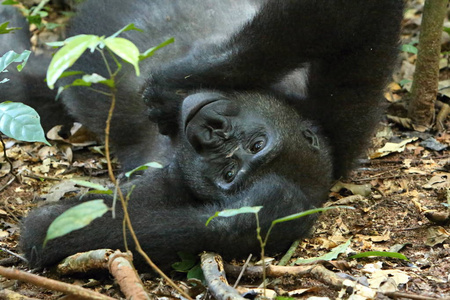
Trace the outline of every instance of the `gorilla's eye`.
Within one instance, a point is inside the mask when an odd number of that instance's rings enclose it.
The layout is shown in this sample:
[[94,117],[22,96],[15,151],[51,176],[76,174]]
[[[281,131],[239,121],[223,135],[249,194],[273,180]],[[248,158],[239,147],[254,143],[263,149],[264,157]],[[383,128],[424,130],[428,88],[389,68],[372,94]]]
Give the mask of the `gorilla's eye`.
[[252,154],[255,154],[261,151],[265,146],[265,140],[258,140],[252,144],[249,149]]
[[225,170],[224,176],[224,180],[228,183],[232,182],[236,176],[237,172],[237,166],[234,164]]

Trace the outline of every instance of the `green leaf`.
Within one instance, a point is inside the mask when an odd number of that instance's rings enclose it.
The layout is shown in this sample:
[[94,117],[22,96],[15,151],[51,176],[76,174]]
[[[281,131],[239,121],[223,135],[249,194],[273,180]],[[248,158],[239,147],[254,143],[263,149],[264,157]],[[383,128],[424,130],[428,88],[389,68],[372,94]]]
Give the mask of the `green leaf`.
[[443,31],[449,34],[450,34],[450,27],[448,27],[444,26],[443,29]]
[[154,55],[155,52],[160,49],[174,42],[174,38],[171,38],[169,39],[157,46],[151,48],[147,50],[143,53],[139,55],[139,60],[141,61]]
[[396,252],[392,252],[374,251],[370,251],[368,252],[363,252],[349,257],[351,258],[355,258],[374,257],[372,256],[381,257],[387,257],[396,258],[408,261],[410,260],[405,256],[402,254]]
[[187,272],[193,267],[194,267],[198,260],[198,257],[190,253],[181,252],[177,252],[177,254],[181,259],[181,261],[173,263],[172,266],[173,269],[179,272]]
[[85,74],[83,71],[67,71],[63,72],[60,76],[59,79],[71,76]]
[[143,165],[139,166],[134,169],[130,171],[125,173],[125,175],[128,179],[134,172],[141,171],[148,169],[149,167],[156,168],[163,168],[163,167],[160,163],[156,162],[150,162]]
[[274,225],[278,223],[289,221],[303,217],[312,214],[325,211],[332,209],[341,208],[350,209],[354,209],[353,207],[347,206],[329,206],[331,207],[318,208],[309,210],[294,214],[284,217],[272,221],[272,225]]
[[114,88],[114,81],[110,79],[107,79],[100,75],[95,73],[88,75],[84,75],[82,78],[83,81],[89,83],[98,83],[106,85],[112,88],[113,86]]
[[103,200],[91,200],[93,201],[88,201],[75,206],[67,210],[57,217],[50,225],[47,231],[47,234],[44,241],[44,247],[49,240],[57,238],[67,234],[78,229],[80,229],[90,224],[93,220],[102,216],[108,211],[108,207],[104,204]]
[[18,63],[23,62],[17,66],[17,70],[20,72],[26,64],[31,53],[29,50],[25,50],[21,53],[17,53],[11,50],[11,51],[6,52],[1,58],[0,56],[0,73],[5,71],[4,70],[12,63]]
[[12,27],[8,28],[8,26],[9,22],[4,22],[0,24],[0,34],[6,34],[16,30],[20,30],[22,28],[18,27]]
[[113,193],[113,191],[111,190],[99,190],[93,189],[95,190],[91,190],[86,194],[101,194],[112,195]]
[[404,86],[409,83],[413,81],[409,79],[402,79],[399,83],[399,85],[403,87]]
[[70,68],[87,49],[91,49],[91,52],[98,45],[101,39],[100,37],[93,35],[78,35],[65,40],[65,44],[53,57],[49,67],[47,71],[47,76],[46,76],[48,88],[53,89],[55,83],[63,73],[66,69]]
[[48,145],[50,145],[46,139],[43,129],[40,123],[40,118],[37,112],[32,108],[22,103],[5,101],[5,102],[0,103],[0,131],[6,135],[17,140],[32,142],[42,142]]
[[3,5],[14,5],[19,4],[19,2],[12,0],[6,0],[1,3]]
[[93,189],[101,191],[111,191],[109,188],[100,184],[95,183],[88,181],[83,180],[71,179],[71,181],[75,183],[77,185]]
[[49,42],[45,43],[47,46],[52,47],[63,47],[65,45],[65,41],[57,41],[53,42]]
[[418,52],[417,46],[416,48],[415,46],[408,44],[404,45],[402,45],[401,49],[402,51],[414,54],[417,54]]
[[197,264],[188,271],[187,275],[187,279],[197,279],[203,282],[205,282],[205,278],[200,264]]
[[135,27],[136,26],[132,23],[130,23],[109,37],[110,38],[114,38],[116,37],[123,32],[134,30],[141,32],[143,32],[143,30],[139,28]]
[[29,23],[29,24],[33,24],[39,27],[40,27],[41,23],[42,23],[42,19],[40,15],[28,15],[30,16],[26,16],[26,18]]
[[351,240],[352,239],[348,239],[346,242],[332,249],[330,252],[318,257],[305,259],[297,259],[294,264],[307,264],[314,263],[318,261],[330,261],[337,258],[339,254],[344,253],[348,248],[350,244]]
[[221,217],[230,217],[235,216],[241,214],[252,213],[257,214],[263,206],[255,206],[253,207],[243,207],[236,209],[229,209],[217,212],[207,220],[205,226],[208,226],[209,222],[213,219],[220,216]]
[[140,76],[139,64],[138,66],[139,60],[139,51],[136,45],[130,41],[126,39],[118,37],[113,38],[108,38],[104,40],[105,45],[114,53],[127,62],[134,66],[136,72],[136,76]]

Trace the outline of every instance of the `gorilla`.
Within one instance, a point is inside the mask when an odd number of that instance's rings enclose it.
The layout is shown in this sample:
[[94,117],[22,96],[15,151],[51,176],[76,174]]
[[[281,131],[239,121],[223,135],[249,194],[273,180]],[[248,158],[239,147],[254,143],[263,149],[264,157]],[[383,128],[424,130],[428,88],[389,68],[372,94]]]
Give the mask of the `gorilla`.
[[[132,191],[128,209],[137,235],[144,249],[155,262],[166,269],[175,260],[177,251],[197,253],[203,250],[217,251],[227,258],[240,258],[259,251],[254,216],[249,214],[216,219],[205,228],[205,221],[217,211],[246,206],[264,206],[259,215],[262,232],[266,232],[272,220],[319,206],[326,200],[327,192],[332,182],[348,173],[363,150],[379,118],[383,90],[397,58],[399,30],[403,9],[403,0],[190,0],[134,0],[86,0],[76,8],[77,14],[68,25],[67,36],[85,33],[108,36],[131,22],[145,32],[128,31],[121,35],[134,42],[142,51],[175,36],[175,43],[164,48],[140,66],[145,78],[136,78],[131,66],[124,66],[124,72],[118,83],[117,104],[110,134],[114,150],[125,171],[153,160],[164,164],[162,169],[150,169],[123,184],[123,190]],[[109,212],[86,227],[42,245],[48,226],[61,213],[82,201],[101,198],[111,207],[112,197],[108,195],[91,195],[64,200],[32,210],[24,221],[21,238],[21,246],[32,267],[49,266],[74,253],[100,248],[123,249],[122,212],[118,207],[114,219]],[[63,92],[61,102],[54,102],[55,93],[47,89],[43,80],[50,56],[45,54],[33,58],[22,74],[10,74],[13,84],[3,85],[2,99],[29,102],[40,112],[45,126],[74,118],[102,137],[110,101],[108,97],[83,87],[73,87]],[[270,255],[286,251],[292,241],[308,233],[315,219],[311,217],[276,225],[266,249]],[[72,69],[107,76],[106,68],[99,54],[85,54]],[[0,42],[1,54],[11,49],[19,51],[30,46],[24,30],[14,35],[5,35]],[[24,22],[9,8],[3,8],[2,17],[10,15],[11,27]],[[51,116],[60,113],[62,108],[71,116],[63,120]],[[137,268],[145,269],[145,264],[135,255]]]

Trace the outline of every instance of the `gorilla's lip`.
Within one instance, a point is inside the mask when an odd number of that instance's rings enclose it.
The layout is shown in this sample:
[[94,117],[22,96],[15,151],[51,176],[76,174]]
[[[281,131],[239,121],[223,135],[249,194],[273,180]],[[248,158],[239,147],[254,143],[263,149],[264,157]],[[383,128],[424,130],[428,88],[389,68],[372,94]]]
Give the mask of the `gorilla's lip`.
[[185,129],[189,123],[201,109],[207,105],[220,100],[224,100],[224,96],[218,93],[208,92],[199,93],[188,96],[183,102],[182,109],[182,123],[184,125]]

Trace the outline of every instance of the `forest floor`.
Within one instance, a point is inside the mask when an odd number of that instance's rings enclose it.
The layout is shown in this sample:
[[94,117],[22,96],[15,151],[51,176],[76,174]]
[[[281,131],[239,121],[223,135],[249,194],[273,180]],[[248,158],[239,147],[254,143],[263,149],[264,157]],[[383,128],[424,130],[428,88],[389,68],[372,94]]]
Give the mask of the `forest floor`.
[[[450,298],[450,230],[448,214],[450,207],[450,136],[448,119],[444,124],[445,132],[426,134],[404,129],[385,118],[381,124],[370,151],[372,159],[362,160],[359,168],[342,184],[331,192],[329,204],[353,206],[355,210],[345,209],[330,210],[321,214],[310,238],[301,239],[288,263],[299,265],[298,259],[322,258],[312,264],[322,265],[340,278],[349,279],[343,286],[332,285],[330,279],[314,275],[285,274],[269,280],[268,287],[275,295],[300,299],[315,297],[326,297],[330,299],[387,299],[396,297],[400,299],[433,299]],[[63,196],[70,196],[87,190],[76,186],[70,179],[77,178],[107,182],[105,158],[99,153],[99,147],[82,145],[90,139],[79,132],[76,143],[71,140],[57,141],[52,134],[52,146],[36,143],[22,143],[5,138],[6,152],[20,181],[14,179],[0,149],[0,242],[0,266],[12,267],[28,271],[27,264],[7,251],[19,254],[20,220],[34,207],[45,201],[56,201]],[[37,274],[82,286],[116,298],[123,297],[116,283],[110,277],[87,273],[75,277],[61,276],[51,270],[33,270]],[[0,290],[14,291],[28,298],[41,299],[56,299],[62,297],[61,293],[35,286],[25,282],[0,277]],[[179,294],[162,280],[142,275],[146,287],[153,297],[161,299],[180,298]],[[405,40],[414,41],[417,37],[418,14],[410,11],[405,20]],[[395,81],[411,77],[415,56],[404,54],[403,65]],[[170,274],[179,285],[193,293],[202,292],[201,288],[191,288],[199,282],[185,280],[184,274],[174,272]],[[350,258],[355,254],[370,251],[402,253],[408,260],[394,257],[373,256],[364,258]],[[260,284],[260,280],[245,278],[239,284],[240,291],[255,288]],[[387,96],[392,103],[400,101],[405,91],[395,91],[395,86],[391,86],[391,92]],[[389,141],[392,148],[381,156],[379,151]],[[441,70],[443,83],[448,77],[448,65]],[[328,260],[321,256],[334,253],[334,259]],[[441,101],[448,103],[450,98],[440,94]],[[276,265],[283,252],[270,263]],[[421,11],[419,5],[412,10]],[[438,150],[441,145],[448,148]],[[6,298],[5,294],[0,294],[0,298]],[[244,262],[232,262],[239,265]]]

